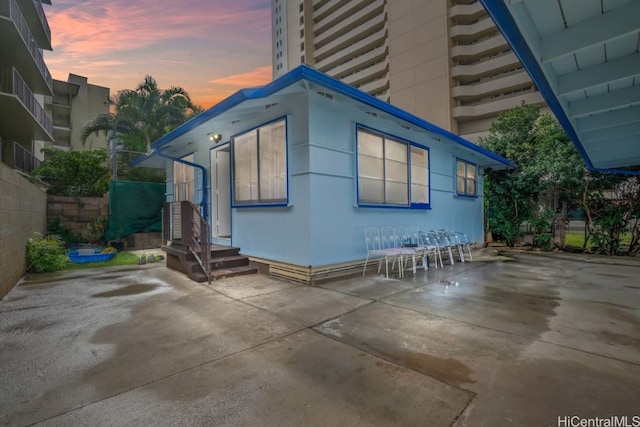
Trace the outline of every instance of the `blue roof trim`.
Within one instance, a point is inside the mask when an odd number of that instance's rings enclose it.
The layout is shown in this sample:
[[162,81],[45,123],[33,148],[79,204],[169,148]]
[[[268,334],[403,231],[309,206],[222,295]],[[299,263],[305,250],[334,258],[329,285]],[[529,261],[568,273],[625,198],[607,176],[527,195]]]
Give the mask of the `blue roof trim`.
[[[154,142],[151,146],[153,150],[157,149],[209,120],[247,100],[267,97],[301,80],[306,80],[320,85],[406,121],[424,129],[443,136],[465,147],[481,154],[514,169],[517,165],[509,160],[420,118],[389,104],[323,73],[303,64],[288,72],[279,78],[261,87],[240,90]],[[153,151],[131,161],[131,165],[135,165],[153,156]]]
[[515,21],[504,0],[480,0],[485,9],[501,32],[537,87],[548,105],[584,159],[588,169],[596,172],[640,175],[640,171],[634,171],[619,169],[595,168],[593,164],[573,126],[547,79],[539,63],[530,48]]

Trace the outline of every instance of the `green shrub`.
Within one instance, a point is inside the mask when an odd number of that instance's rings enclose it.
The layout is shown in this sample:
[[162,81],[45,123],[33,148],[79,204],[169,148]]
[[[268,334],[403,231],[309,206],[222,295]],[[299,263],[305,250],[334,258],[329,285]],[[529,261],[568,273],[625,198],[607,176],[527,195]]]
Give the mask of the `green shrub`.
[[85,240],[80,234],[74,233],[69,225],[63,225],[60,216],[57,216],[48,223],[47,230],[47,235],[54,235],[59,237],[63,241],[66,246],[73,246],[80,242],[82,242]]
[[27,265],[29,269],[38,272],[51,272],[63,270],[66,265],[68,260],[64,243],[58,236],[50,235],[43,238],[41,234],[36,232],[32,238],[28,239],[26,246]]

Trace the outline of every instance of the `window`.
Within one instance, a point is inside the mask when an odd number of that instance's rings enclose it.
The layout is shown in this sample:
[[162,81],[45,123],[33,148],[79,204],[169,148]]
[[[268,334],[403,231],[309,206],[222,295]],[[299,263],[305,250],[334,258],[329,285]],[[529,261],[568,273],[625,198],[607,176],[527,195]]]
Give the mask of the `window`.
[[429,154],[427,149],[412,145],[407,142],[368,130],[358,128],[357,136],[358,140],[358,204],[363,205],[379,205],[418,208],[429,208]]
[[282,119],[262,126],[233,138],[233,162],[234,206],[263,204],[286,204],[287,200],[286,133],[286,120]]
[[457,194],[467,196],[476,196],[476,181],[477,169],[476,165],[459,159],[457,161]]
[[[195,181],[194,176],[194,167],[178,162],[173,161],[173,168],[174,197],[174,201],[195,201],[195,190],[194,185]],[[191,154],[182,158],[184,160],[193,163],[195,155]]]

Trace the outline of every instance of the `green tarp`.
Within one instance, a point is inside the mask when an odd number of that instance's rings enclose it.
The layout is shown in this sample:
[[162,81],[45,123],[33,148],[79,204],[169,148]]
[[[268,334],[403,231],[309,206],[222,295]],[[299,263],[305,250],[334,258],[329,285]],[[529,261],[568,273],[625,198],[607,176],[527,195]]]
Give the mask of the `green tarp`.
[[158,183],[122,181],[111,181],[109,187],[109,197],[110,213],[105,236],[106,241],[117,239],[137,232],[162,231],[162,226],[161,210],[165,199],[166,184]]

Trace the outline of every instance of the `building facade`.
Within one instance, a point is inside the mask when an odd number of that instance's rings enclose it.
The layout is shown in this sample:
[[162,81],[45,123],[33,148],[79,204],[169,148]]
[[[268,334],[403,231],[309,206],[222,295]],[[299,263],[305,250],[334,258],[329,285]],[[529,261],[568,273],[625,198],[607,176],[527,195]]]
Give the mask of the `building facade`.
[[45,144],[53,142],[53,123],[50,115],[45,110],[45,97],[53,96],[53,84],[51,75],[44,61],[43,49],[51,50],[51,32],[42,6],[51,2],[46,0],[0,0],[0,76],[0,161],[12,167],[29,173],[36,166],[41,158],[40,148]]
[[54,142],[53,147],[69,151],[77,151],[100,148],[108,148],[107,136],[103,133],[90,135],[85,143],[82,142],[81,134],[85,124],[101,114],[106,114],[110,111],[108,101],[111,89],[105,87],[89,84],[87,77],[70,74],[67,81],[53,80],[53,97],[48,100],[46,107],[50,109],[53,122]]
[[[486,168],[499,169],[514,166],[511,162],[447,131],[307,66],[301,65],[263,87],[241,90],[153,143],[152,150],[133,161],[135,165],[165,169],[167,175],[166,202],[174,202],[184,197],[176,191],[185,178],[176,172],[175,161],[195,170],[193,200],[200,205],[211,232],[211,242],[218,245],[240,247],[242,253],[268,265],[271,273],[310,282],[326,273],[339,274],[361,269],[367,254],[363,230],[368,227],[417,227],[421,230],[448,229],[465,233],[471,242],[484,242],[483,191],[481,176]],[[167,220],[165,232],[176,222]]]
[[523,101],[531,104],[544,105],[544,101],[517,58],[478,0],[435,0],[418,2],[411,0],[272,0],[273,75],[274,79],[303,62],[387,102],[473,141],[487,134],[490,125],[499,113],[518,105]]

